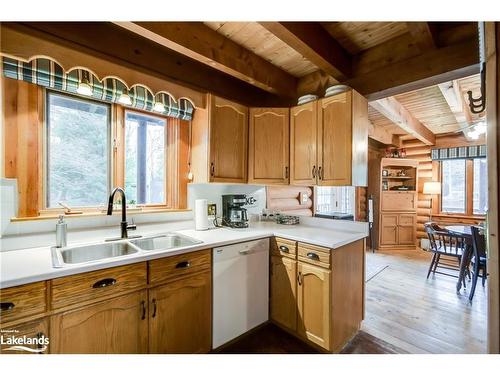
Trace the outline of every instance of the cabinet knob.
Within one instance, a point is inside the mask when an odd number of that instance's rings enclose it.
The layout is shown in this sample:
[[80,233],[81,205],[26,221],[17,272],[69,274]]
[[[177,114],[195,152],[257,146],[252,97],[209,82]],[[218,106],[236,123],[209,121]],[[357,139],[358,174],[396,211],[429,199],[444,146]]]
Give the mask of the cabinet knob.
[[302,285],[301,276],[301,272],[299,272],[297,276],[298,285],[300,285],[298,286]]
[[191,265],[192,264],[188,261],[182,261],[184,262],[180,262],[174,267],[177,269],[189,268]]
[[215,175],[215,167],[213,161],[211,164],[210,173],[212,177]]
[[318,177],[321,181],[323,178],[323,170],[321,166],[318,168]]
[[285,178],[289,178],[289,168],[287,165],[285,168]]
[[152,318],[155,318],[156,317],[157,309],[157,304],[156,299],[153,299],[152,301],[153,307],[153,311]]
[[314,165],[312,169],[312,175],[313,179],[316,178],[316,166]]
[[146,316],[146,305],[145,301],[141,301],[142,313],[141,320],[145,320]]
[[316,260],[319,261],[320,259],[318,255],[318,254],[312,252],[308,252],[306,256],[308,256],[306,257],[312,260]]
[[289,249],[288,247],[284,245],[280,245],[279,248],[280,251],[282,252],[289,253]]

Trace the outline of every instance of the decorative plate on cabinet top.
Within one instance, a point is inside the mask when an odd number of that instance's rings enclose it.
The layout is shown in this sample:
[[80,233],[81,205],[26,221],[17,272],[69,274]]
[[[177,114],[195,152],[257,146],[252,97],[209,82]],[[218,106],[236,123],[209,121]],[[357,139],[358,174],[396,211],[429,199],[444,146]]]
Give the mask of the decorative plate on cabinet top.
[[331,96],[336,94],[344,92],[352,88],[348,87],[350,86],[340,84],[338,85],[336,85],[328,87],[325,92],[325,97]]

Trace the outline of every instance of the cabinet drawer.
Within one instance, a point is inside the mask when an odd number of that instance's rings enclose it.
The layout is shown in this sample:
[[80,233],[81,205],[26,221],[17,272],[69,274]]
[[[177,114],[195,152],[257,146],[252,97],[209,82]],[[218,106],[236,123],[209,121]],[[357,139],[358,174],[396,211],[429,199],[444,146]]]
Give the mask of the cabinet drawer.
[[294,259],[296,258],[296,249],[297,245],[296,241],[289,240],[282,238],[276,237],[271,239],[272,249],[271,251],[272,255],[281,256],[285,256]]
[[382,211],[416,211],[416,201],[415,192],[382,192]]
[[211,268],[211,253],[210,249],[200,251],[177,255],[155,260],[149,262],[149,283],[151,284],[179,279],[197,272],[209,269]]
[[1,304],[0,319],[1,323],[6,323],[25,317],[45,312],[46,310],[46,283],[44,281],[8,288],[0,290],[0,300]]
[[331,252],[329,248],[322,247],[303,243],[298,243],[298,260],[304,262],[316,265],[327,268],[331,267],[330,266],[330,260]]
[[147,285],[147,271],[146,262],[123,266],[102,270],[94,271],[76,275],[55,279],[51,281],[51,303],[52,309],[56,309],[86,301],[91,302],[98,298],[115,296],[118,293],[129,290],[133,290]]

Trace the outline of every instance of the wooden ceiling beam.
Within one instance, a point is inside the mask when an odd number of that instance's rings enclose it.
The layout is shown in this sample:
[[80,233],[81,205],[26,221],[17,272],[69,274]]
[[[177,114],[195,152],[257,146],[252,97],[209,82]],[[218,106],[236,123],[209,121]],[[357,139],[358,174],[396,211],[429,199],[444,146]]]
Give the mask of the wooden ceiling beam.
[[340,44],[317,22],[261,22],[260,24],[285,43],[301,54],[317,66],[323,71],[338,80],[344,80],[351,76],[351,57],[348,52],[344,50]]
[[393,97],[387,97],[389,98],[380,99],[369,103],[372,107],[406,132],[428,145],[432,145],[435,144],[435,135],[417,119],[398,101]]
[[164,48],[153,42],[128,31],[113,24],[104,22],[92,22],[90,26],[88,22],[34,22],[32,23],[2,23],[14,28],[20,29],[29,34],[37,35],[43,39],[52,40],[56,43],[65,45],[70,48],[122,64],[139,71],[166,79],[181,85],[203,92],[208,92],[252,106],[284,106],[294,104],[294,100],[275,95],[223,73],[215,69],[176,52]]
[[463,99],[461,90],[458,81],[454,79],[454,81],[447,82],[439,84],[438,86],[456,120],[458,124],[462,127],[472,124],[472,117]]
[[297,79],[293,76],[252,52],[200,22],[114,22],[115,24],[143,37],[200,62],[264,90],[286,97],[295,97]]
[[437,42],[436,44],[437,37],[437,33],[434,26],[426,22],[407,22],[407,27],[416,45],[417,45],[421,52],[425,52],[428,50],[437,48]]
[[361,74],[342,82],[354,88],[370,100],[374,100],[415,90],[471,75],[479,73],[478,41],[474,39],[454,45],[431,50],[409,59],[388,64],[372,71]]
[[373,122],[369,121],[368,130],[368,137],[377,141],[385,145],[395,146],[396,147],[400,147],[399,136],[395,135],[386,129],[382,126],[375,125]]

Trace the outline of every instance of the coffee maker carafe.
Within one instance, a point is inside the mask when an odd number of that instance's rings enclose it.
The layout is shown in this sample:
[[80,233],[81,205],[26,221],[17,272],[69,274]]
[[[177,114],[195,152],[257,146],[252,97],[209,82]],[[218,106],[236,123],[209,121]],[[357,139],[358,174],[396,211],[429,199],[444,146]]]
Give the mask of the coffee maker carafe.
[[230,195],[222,195],[223,211],[223,219],[222,221],[223,225],[228,226],[234,228],[244,228],[248,227],[248,223],[247,210],[243,206],[247,203],[247,199],[245,194],[234,194]]

